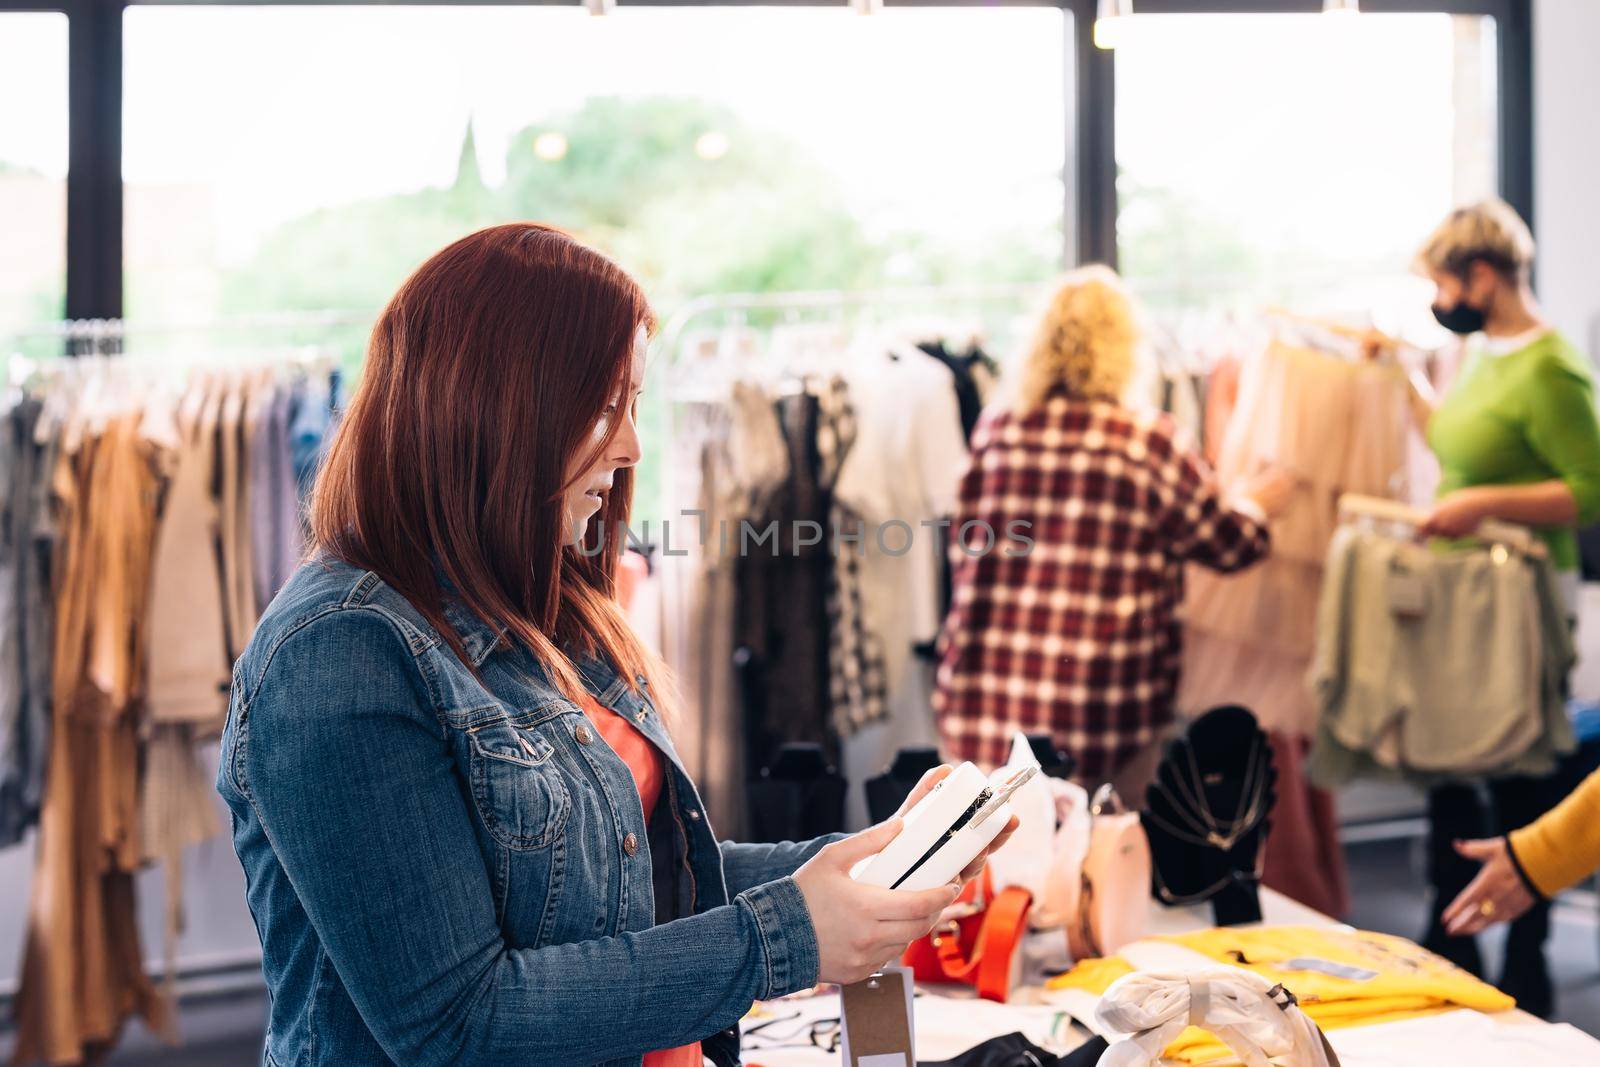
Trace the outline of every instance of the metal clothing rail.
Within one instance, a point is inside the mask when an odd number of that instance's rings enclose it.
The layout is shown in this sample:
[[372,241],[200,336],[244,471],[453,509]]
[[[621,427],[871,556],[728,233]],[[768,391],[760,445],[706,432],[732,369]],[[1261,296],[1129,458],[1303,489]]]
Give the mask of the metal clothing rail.
[[68,354],[101,354],[119,347],[130,336],[177,336],[299,329],[330,329],[371,324],[379,313],[342,310],[255,313],[207,319],[142,321],[112,318],[99,318],[64,320],[5,332],[3,338],[9,342],[58,339],[71,345],[82,343],[84,351],[72,351]]
[[682,335],[696,320],[710,315],[756,311],[841,311],[878,306],[901,306],[931,303],[957,303],[976,304],[1007,301],[1020,302],[1041,294],[1050,282],[953,285],[853,290],[838,290],[713,294],[690,300],[671,314],[660,332],[658,344],[670,364],[676,357]]

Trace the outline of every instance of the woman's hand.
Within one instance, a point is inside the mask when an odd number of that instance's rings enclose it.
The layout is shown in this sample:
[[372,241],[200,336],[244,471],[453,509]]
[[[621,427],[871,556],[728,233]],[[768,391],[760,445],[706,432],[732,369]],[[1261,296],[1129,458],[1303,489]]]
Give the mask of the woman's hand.
[[[943,765],[932,769],[925,774],[896,813],[895,819],[901,819],[938,784],[950,775],[954,769],[951,765]],[[958,876],[962,885],[978,876],[989,857],[1009,840],[1019,825],[1019,819],[1014,814],[1005,828]]]
[[933,768],[925,773],[894,815],[893,819],[901,819],[939,784],[953,772],[953,766],[947,764]]
[[1360,355],[1365,362],[1373,362],[1386,357],[1395,357],[1400,344],[1393,338],[1375,329],[1368,329],[1358,340]]
[[1457,841],[1454,847],[1461,856],[1484,863],[1479,873],[1442,914],[1446,932],[1453,936],[1476,934],[1494,923],[1507,922],[1520,916],[1535,904],[1536,900],[1515,868],[1507,841],[1501,838],[1491,840]]
[[1240,495],[1249,500],[1253,501],[1267,519],[1272,519],[1279,515],[1288,504],[1298,481],[1293,475],[1279,468],[1267,468],[1250,477],[1240,489]]
[[1436,502],[1424,521],[1418,528],[1418,533],[1423,536],[1460,537],[1470,536],[1487,516],[1480,494],[1469,488],[1449,493]]
[[931,931],[942,913],[957,898],[961,887],[955,882],[928,890],[891,890],[855,882],[848,873],[855,864],[881,851],[898,834],[902,823],[899,817],[823,848],[794,874],[812,919],[818,947],[819,981],[844,985],[863,980],[903,953],[907,945]]

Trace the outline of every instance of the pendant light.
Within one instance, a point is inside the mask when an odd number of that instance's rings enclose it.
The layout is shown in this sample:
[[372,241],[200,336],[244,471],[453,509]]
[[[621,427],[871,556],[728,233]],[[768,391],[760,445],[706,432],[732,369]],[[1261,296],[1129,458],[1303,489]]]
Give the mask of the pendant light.
[[1338,15],[1353,15],[1359,13],[1359,0],[1323,0],[1323,14]]
[[1098,0],[1096,17],[1093,28],[1093,37],[1095,45],[1099,48],[1109,50],[1116,47],[1126,20],[1133,15],[1133,0]]

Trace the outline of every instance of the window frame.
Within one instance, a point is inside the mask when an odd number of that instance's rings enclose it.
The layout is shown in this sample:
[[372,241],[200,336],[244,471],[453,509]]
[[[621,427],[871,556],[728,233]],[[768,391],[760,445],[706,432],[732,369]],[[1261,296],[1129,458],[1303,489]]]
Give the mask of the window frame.
[[[1359,0],[1362,14],[1429,13],[1488,16],[1496,19],[1497,77],[1496,119],[1498,192],[1532,227],[1534,223],[1534,188],[1531,0]],[[1077,206],[1079,262],[1117,263],[1117,220],[1114,52],[1098,50],[1090,39],[1095,0],[1066,0],[1084,31],[1078,35],[1078,114],[1080,155],[1077,178],[1082,195]],[[1323,0],[1134,0],[1134,14],[1304,14],[1320,12]]]
[[[62,12],[69,20],[69,166],[67,184],[67,252],[66,305],[68,318],[120,318],[124,307],[122,103],[123,12],[130,6],[242,7],[257,6],[574,6],[574,0],[173,0],[0,0],[0,12]],[[1064,11],[1066,67],[1066,157],[1063,161],[1065,263],[1117,263],[1114,111],[1115,52],[1096,49],[1091,36],[1097,0],[987,0],[1002,6],[1056,7]],[[1436,13],[1490,16],[1496,18],[1498,178],[1500,194],[1533,225],[1532,0],[1361,0],[1362,13]],[[1134,0],[1136,14],[1315,13],[1323,0]],[[717,0],[715,6],[837,7],[817,0]],[[977,6],[985,0],[883,0],[891,7]],[[629,7],[713,6],[708,0],[618,0]]]

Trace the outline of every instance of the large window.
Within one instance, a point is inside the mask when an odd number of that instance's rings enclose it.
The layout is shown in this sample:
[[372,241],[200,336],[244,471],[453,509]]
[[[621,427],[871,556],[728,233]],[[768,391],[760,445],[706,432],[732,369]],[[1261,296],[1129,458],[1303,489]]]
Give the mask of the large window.
[[[66,261],[66,181],[68,158],[68,22],[62,13],[0,13],[0,335],[63,317]],[[28,338],[21,347],[53,347],[43,339]]]
[[842,6],[823,8],[623,8],[602,19],[573,8],[212,8],[132,6],[125,15],[124,163],[128,318],[179,320],[312,308],[374,311],[423,256],[477,225],[526,217],[557,222],[609,250],[644,279],[659,306],[706,292],[1041,279],[1059,266],[1062,244],[1065,85],[1063,12],[1046,8],[895,9],[864,19]]
[[[660,313],[705,293],[1040,281],[1062,261],[1068,40],[1059,8],[896,8],[865,19],[841,5],[808,9],[743,7],[627,8],[596,19],[580,8],[131,6],[123,16],[126,315],[132,323],[250,322],[249,330],[164,332],[164,348],[307,342],[357,363],[371,317],[413,267],[437,248],[477,227],[517,218],[554,222],[610,252],[642,279]],[[353,313],[337,325],[262,325],[262,316],[313,310]],[[650,458],[663,455],[660,407],[646,406]],[[656,461],[642,471],[641,507],[648,515],[661,478]]]
[[1116,48],[1117,241],[1122,269],[1157,308],[1207,308],[1287,303],[1308,311],[1369,313],[1383,325],[1421,335],[1432,329],[1427,283],[1409,274],[1410,255],[1428,230],[1454,205],[1496,193],[1496,48],[1494,19],[1440,14],[1364,14],[1358,17],[1268,14],[1264,15],[1143,15],[1126,21]]

